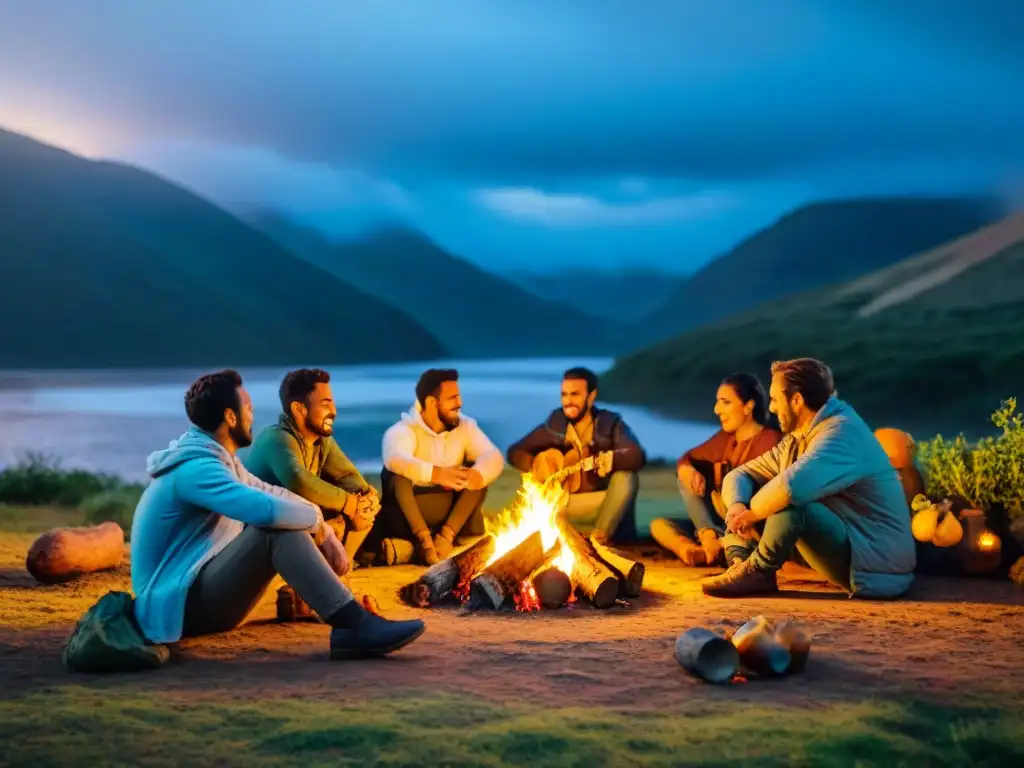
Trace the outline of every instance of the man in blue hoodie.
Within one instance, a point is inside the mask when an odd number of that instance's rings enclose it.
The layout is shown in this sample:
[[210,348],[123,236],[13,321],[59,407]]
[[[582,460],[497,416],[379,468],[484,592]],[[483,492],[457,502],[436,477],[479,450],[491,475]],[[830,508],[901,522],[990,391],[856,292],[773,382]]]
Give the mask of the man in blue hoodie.
[[831,369],[819,360],[803,358],[773,364],[769,409],[778,416],[784,438],[771,450],[731,471],[723,481],[722,498],[727,507],[726,557],[732,565],[724,574],[703,580],[703,592],[715,597],[738,597],[777,591],[776,573],[795,551],[814,569],[855,597],[894,598],[903,595],[912,583],[916,557],[908,507],[899,478],[874,434],[853,408],[836,397]]
[[193,426],[167,449],[150,454],[146,465],[152,479],[136,508],[131,535],[132,575],[136,618],[145,636],[154,643],[170,643],[183,637],[226,631],[239,625],[254,608],[278,573],[331,628],[330,658],[346,659],[387,654],[414,641],[426,630],[422,621],[390,621],[365,610],[338,578],[350,570],[349,557],[333,530],[324,523],[320,508],[289,491],[263,482],[247,471],[235,453],[252,443],[252,403],[237,372],[226,370],[197,378],[185,395],[185,410]]

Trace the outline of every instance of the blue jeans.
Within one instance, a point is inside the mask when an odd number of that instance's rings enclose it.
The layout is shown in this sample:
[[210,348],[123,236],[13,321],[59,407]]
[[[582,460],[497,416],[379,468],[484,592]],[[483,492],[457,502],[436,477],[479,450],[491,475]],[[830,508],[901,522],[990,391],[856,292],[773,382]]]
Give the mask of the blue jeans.
[[715,509],[709,496],[700,496],[693,492],[689,487],[685,487],[677,481],[677,483],[685,511],[696,532],[709,528],[714,530],[720,537],[725,531],[724,522]]
[[830,581],[849,590],[851,586],[851,542],[845,525],[836,514],[822,504],[813,502],[804,506],[787,508],[771,516],[757,526],[760,533],[760,541],[743,539],[735,534],[727,534],[723,540],[728,561],[732,562],[734,558],[749,559],[756,568],[776,571],[796,552],[809,567],[822,574]]

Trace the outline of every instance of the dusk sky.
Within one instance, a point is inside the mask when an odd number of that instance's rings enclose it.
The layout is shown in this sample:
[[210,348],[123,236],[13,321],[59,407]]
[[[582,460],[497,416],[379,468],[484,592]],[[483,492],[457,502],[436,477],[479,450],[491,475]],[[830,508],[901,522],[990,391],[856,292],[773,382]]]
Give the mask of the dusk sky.
[[93,157],[117,158],[143,165],[230,206],[274,206],[346,237],[386,222],[407,221],[462,255],[497,270],[651,265],[686,272],[802,202],[848,194],[991,192],[1024,203],[1024,1],[1012,0],[446,0],[6,0],[0,4],[0,125]]

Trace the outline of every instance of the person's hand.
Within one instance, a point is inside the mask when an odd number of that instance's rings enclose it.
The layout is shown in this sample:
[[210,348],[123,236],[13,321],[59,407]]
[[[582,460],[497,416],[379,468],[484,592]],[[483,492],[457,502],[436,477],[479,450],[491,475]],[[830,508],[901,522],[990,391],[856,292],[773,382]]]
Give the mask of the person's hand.
[[440,485],[448,490],[459,491],[463,490],[467,484],[467,469],[460,467],[441,467],[435,466],[432,475],[432,481],[436,484]]
[[358,492],[359,504],[368,506],[371,515],[376,515],[380,508],[380,499],[377,490],[372,486],[368,485]]
[[471,468],[465,470],[465,489],[473,491],[479,490],[484,487],[484,480],[482,475],[478,470]]
[[328,532],[320,545],[320,549],[331,569],[340,577],[347,575],[351,569],[351,561],[348,554],[333,528],[326,526]]
[[687,488],[695,494],[702,497],[706,489],[706,482],[704,476],[692,466],[687,464],[682,464],[677,471],[677,476],[682,487]]
[[416,534],[419,545],[420,553],[425,564],[429,566],[441,562],[437,554],[430,531],[426,529]]
[[729,531],[748,538],[756,521],[750,509],[744,503],[733,503],[728,509],[725,520],[727,529]]
[[604,451],[597,455],[595,464],[596,464],[595,468],[599,477],[604,477],[612,472],[614,455],[612,451]]
[[445,524],[433,539],[433,546],[440,561],[448,557],[452,551],[455,534],[453,530]]

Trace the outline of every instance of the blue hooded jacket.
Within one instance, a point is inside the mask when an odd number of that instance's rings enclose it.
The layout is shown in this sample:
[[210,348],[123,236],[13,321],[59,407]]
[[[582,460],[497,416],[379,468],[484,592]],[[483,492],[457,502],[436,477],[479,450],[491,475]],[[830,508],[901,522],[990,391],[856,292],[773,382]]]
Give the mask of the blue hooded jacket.
[[154,643],[176,642],[181,637],[187,593],[203,565],[219,553],[248,525],[317,532],[323,519],[319,507],[282,488],[266,484],[247,471],[242,463],[207,433],[194,426],[166,449],[152,453],[147,460],[147,470],[152,478],[136,509],[131,530],[131,572],[136,618],[145,636]]

